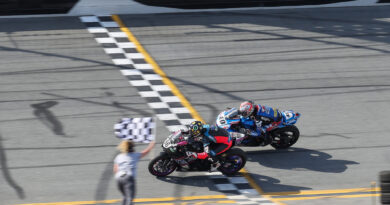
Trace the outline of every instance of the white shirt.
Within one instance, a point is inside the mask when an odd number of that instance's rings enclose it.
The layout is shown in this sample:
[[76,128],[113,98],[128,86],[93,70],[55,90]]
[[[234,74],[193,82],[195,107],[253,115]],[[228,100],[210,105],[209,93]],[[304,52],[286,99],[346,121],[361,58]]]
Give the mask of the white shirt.
[[124,176],[123,175],[131,176],[135,177],[136,176],[136,172],[137,164],[141,157],[141,153],[135,152],[131,152],[133,153],[124,153],[118,154],[114,160],[114,163],[118,165],[118,170],[116,174],[115,173],[115,178],[119,178]]

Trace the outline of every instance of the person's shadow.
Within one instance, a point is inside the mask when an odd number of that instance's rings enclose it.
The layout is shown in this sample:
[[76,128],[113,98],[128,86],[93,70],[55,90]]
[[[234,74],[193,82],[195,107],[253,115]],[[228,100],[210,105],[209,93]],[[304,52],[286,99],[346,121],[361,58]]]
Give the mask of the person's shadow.
[[249,161],[254,161],[259,163],[260,165],[271,168],[293,170],[306,170],[322,172],[337,173],[342,173],[348,168],[347,165],[352,165],[359,164],[358,162],[346,160],[332,159],[332,156],[329,154],[324,152],[302,148],[290,148],[286,150],[277,150],[261,152],[262,151],[251,151],[247,152]]
[[34,110],[33,114],[45,125],[57,135],[63,136],[67,136],[64,132],[62,123],[61,123],[53,113],[48,109],[58,104],[58,102],[56,101],[47,101],[45,102],[33,104],[30,105]]

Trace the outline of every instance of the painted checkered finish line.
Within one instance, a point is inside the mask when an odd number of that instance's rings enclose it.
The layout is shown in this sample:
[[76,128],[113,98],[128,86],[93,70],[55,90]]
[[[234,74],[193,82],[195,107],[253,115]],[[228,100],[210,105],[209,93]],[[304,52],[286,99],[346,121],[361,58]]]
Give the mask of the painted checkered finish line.
[[[141,96],[147,100],[149,106],[155,111],[156,115],[166,126],[171,132],[179,129],[194,120],[191,115],[189,110],[184,106],[178,97],[174,95],[170,87],[163,83],[161,76],[155,72],[152,65],[148,64],[143,55],[135,43],[130,41],[126,33],[122,31],[118,23],[113,20],[111,16],[84,16],[79,18],[85,23],[89,32],[93,34],[97,42],[103,47],[105,51],[111,58],[113,62],[120,70],[122,74],[128,78],[130,84],[136,88]],[[237,204],[241,204],[254,205],[256,204],[267,205],[275,204],[267,199],[260,196],[257,190],[253,189],[245,178],[240,175],[232,177],[228,177],[219,172],[207,173],[219,191],[225,194],[227,198],[236,201]]]
[[271,201],[267,198],[262,197],[256,190],[252,188],[246,179],[242,176],[234,176],[228,177],[219,172],[213,172],[207,174],[210,178],[218,190],[226,195],[227,198],[236,201],[237,204],[254,205],[277,205]]
[[125,32],[121,31],[119,25],[113,20],[111,16],[84,16],[79,18],[85,23],[89,32],[93,34],[97,42],[103,47],[105,52],[110,56],[114,64],[119,68],[121,73],[128,78],[130,84],[136,88],[141,96],[146,99],[148,105],[153,109],[157,116],[166,126],[170,132],[180,129],[184,125],[189,123],[194,120],[191,115],[189,110],[185,107],[183,105],[178,97],[173,94],[171,88],[163,83],[161,76],[154,71],[152,65],[147,63],[144,56],[137,49],[136,45],[128,39],[128,37]]

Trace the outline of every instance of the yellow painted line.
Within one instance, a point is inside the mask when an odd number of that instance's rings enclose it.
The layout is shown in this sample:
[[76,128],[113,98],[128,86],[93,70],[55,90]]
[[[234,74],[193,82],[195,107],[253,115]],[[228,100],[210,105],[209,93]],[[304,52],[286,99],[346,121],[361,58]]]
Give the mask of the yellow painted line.
[[368,194],[350,195],[342,195],[336,196],[338,195],[330,196],[324,196],[306,197],[302,197],[284,198],[276,198],[273,200],[280,201],[287,201],[304,200],[311,200],[318,199],[341,198],[354,198],[371,197],[377,197],[381,195],[378,193],[375,194]]
[[336,194],[345,193],[364,192],[376,192],[380,191],[380,188],[378,187],[374,187],[376,188],[361,188],[347,189],[343,189],[325,190],[315,190],[307,191],[289,192],[272,192],[264,193],[264,195],[269,196],[281,196],[288,195],[292,196],[307,195],[327,194]]
[[242,169],[241,168],[240,172],[247,180],[251,186],[252,187],[256,189],[258,193],[263,194],[264,194],[263,190],[258,186],[247,171],[248,170]]
[[146,204],[149,205],[175,205],[175,203],[155,203],[153,204]]
[[225,200],[223,201],[205,201],[194,203],[194,205],[198,205],[213,204],[217,204],[215,203],[220,204],[229,204],[236,203],[236,201],[232,200]]
[[236,201],[232,200],[220,200],[222,201],[217,201],[212,203],[225,204],[232,203],[236,203]]
[[255,181],[245,169],[241,169],[240,172],[246,179],[249,183],[251,187],[257,190],[257,192],[265,198],[277,204],[281,205],[285,205],[285,204],[275,200],[272,198],[266,195],[264,195],[264,193],[262,189],[257,185]]
[[[195,200],[209,199],[207,200],[214,199],[226,199],[226,195],[204,195],[200,196],[194,196],[174,197],[153,198],[142,198],[134,199],[134,202],[147,202],[166,201],[175,201],[180,200],[184,201]],[[82,201],[66,202],[62,202],[42,203],[18,204],[21,205],[80,205],[97,204],[102,203],[102,204],[106,203],[107,204],[112,203],[116,203],[122,201],[119,199],[115,199],[111,200],[91,201]]]
[[165,201],[182,200],[192,200],[209,199],[226,199],[226,196],[224,195],[206,195],[202,196],[195,196],[177,197],[169,197],[159,198],[155,198],[149,199],[151,198],[145,199],[135,199],[134,202],[144,202],[161,201]]
[[[207,205],[207,204],[211,205],[216,204],[229,204],[236,203],[236,201],[229,200],[225,200],[223,201],[206,201],[194,203],[192,204],[197,205]],[[154,203],[152,204],[144,204],[147,205],[175,205],[178,203],[174,204],[176,203]],[[181,205],[187,205],[190,203],[186,202],[182,202],[182,203],[179,204]]]
[[121,30],[127,34],[128,38],[131,42],[135,44],[137,51],[141,53],[145,58],[145,61],[151,65],[156,73],[162,77],[162,79],[163,83],[169,86],[172,91],[174,95],[178,97],[183,105],[184,106],[189,110],[193,118],[197,120],[204,121],[200,116],[198,112],[193,108],[191,104],[184,96],[171,80],[169,79],[165,73],[154,60],[143,47],[137,39],[132,33],[129,28],[126,27],[126,26],[119,17],[118,15],[112,15],[113,20],[118,24]]

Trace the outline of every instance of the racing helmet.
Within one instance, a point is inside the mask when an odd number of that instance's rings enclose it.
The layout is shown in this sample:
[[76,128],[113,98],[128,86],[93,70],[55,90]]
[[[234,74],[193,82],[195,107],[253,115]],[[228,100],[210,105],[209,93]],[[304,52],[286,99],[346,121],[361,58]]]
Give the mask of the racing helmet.
[[254,110],[255,110],[255,106],[253,101],[244,101],[246,102],[241,103],[239,110],[239,111],[243,117],[248,117],[253,114]]
[[194,138],[195,140],[199,141],[202,137],[203,123],[200,121],[194,121],[192,122],[191,122],[189,126],[189,130],[190,136]]

